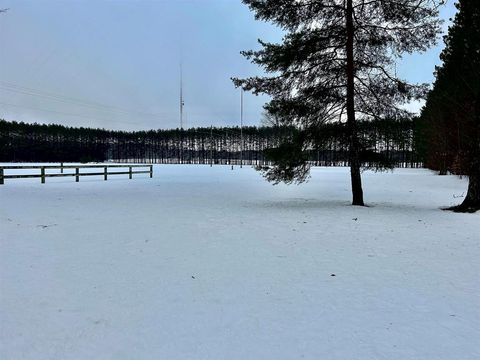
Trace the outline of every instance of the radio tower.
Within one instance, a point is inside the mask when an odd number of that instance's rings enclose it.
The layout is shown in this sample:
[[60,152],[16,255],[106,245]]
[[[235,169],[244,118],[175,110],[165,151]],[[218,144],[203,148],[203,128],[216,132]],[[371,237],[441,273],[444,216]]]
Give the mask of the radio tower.
[[180,63],[180,129],[183,129],[183,109],[184,105],[183,92],[183,74],[182,63]]
[[243,166],[243,88],[240,88],[241,93],[241,103],[240,122],[240,168],[244,167]]

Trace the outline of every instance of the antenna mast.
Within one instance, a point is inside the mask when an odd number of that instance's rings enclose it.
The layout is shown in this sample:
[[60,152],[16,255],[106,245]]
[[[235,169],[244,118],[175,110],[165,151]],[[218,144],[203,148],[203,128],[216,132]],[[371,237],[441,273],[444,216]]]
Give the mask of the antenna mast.
[[240,125],[240,168],[244,167],[243,166],[243,88],[240,88],[241,92],[241,106],[240,123],[241,127]]
[[183,129],[183,109],[184,105],[183,94],[183,74],[182,63],[180,63],[180,129]]

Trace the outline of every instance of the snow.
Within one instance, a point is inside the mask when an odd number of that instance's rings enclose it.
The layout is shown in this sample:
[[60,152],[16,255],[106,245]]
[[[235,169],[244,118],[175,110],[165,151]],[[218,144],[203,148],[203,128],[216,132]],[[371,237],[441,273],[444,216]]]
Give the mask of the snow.
[[43,186],[38,179],[8,179],[0,189],[0,358],[5,359],[373,359],[467,360],[480,359],[480,234],[480,214],[457,214],[439,209],[460,202],[468,182],[453,176],[438,176],[425,169],[400,169],[387,173],[363,173],[365,197],[370,207],[350,207],[349,173],[347,168],[313,168],[310,182],[301,186],[269,185],[252,168],[164,165],[155,167],[153,180],[146,175],[111,177],[106,183],[101,177],[72,178],[48,178]]

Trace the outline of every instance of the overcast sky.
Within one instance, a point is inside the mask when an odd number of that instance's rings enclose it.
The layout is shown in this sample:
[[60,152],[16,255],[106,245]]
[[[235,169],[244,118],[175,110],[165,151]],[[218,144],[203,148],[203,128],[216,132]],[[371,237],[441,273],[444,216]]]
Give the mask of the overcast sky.
[[[179,127],[179,63],[183,62],[184,93],[185,103],[184,112],[187,126],[238,125],[240,114],[240,93],[231,83],[230,77],[260,74],[260,69],[250,63],[239,54],[241,50],[258,48],[257,39],[279,42],[282,33],[272,25],[254,20],[253,15],[240,0],[120,0],[114,1],[88,0],[0,0],[0,8],[9,8],[8,12],[0,14],[0,118],[27,122],[58,123],[70,126],[84,126],[126,130]],[[438,46],[421,55],[407,56],[398,66],[399,75],[413,82],[432,82],[434,65],[439,63],[438,56],[443,44],[441,40]],[[263,104],[268,98],[245,94],[245,124],[259,125]],[[448,21],[454,14],[453,0],[449,1],[441,10],[442,18]]]

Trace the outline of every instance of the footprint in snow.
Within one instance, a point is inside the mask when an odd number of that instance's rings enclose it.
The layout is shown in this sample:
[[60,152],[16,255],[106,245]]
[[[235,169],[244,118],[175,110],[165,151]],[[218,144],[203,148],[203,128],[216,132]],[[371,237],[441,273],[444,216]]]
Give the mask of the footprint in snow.
[[42,225],[37,225],[37,227],[39,227],[43,229],[54,226],[56,226],[59,224],[54,224],[44,225],[40,224]]

